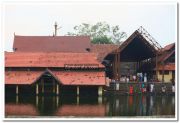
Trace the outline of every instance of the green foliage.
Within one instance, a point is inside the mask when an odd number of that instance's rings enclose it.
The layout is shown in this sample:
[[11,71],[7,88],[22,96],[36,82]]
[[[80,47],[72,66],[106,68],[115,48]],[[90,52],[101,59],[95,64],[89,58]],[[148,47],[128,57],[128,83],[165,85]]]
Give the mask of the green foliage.
[[124,32],[120,32],[120,27],[118,25],[114,26],[111,27],[110,25],[105,22],[98,22],[94,25],[92,25],[85,23],[81,23],[83,24],[74,27],[74,32],[68,32],[67,35],[75,36],[79,36],[81,35],[86,36],[90,36],[90,37],[92,41],[92,43],[101,43],[110,44],[114,43],[119,44],[121,40],[121,39],[126,38],[126,33]]
[[113,42],[111,41],[112,40],[105,36],[101,37],[96,37],[92,39],[92,43],[95,44],[113,44]]

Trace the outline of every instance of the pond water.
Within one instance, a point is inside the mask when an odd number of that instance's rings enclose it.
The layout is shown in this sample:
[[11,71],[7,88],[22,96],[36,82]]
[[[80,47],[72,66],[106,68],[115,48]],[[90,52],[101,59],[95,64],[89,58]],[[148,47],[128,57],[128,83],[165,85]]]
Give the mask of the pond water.
[[117,96],[101,96],[103,97],[93,96],[83,97],[67,95],[65,96],[29,96],[25,95],[27,96],[6,96],[5,101],[5,116],[8,117],[16,117],[47,116],[70,117],[74,116],[77,117],[111,117],[134,116],[160,116],[160,117],[165,115],[173,117],[175,117],[175,96],[161,95],[162,96],[153,95],[155,96],[149,95],[139,95],[129,96],[125,95]]

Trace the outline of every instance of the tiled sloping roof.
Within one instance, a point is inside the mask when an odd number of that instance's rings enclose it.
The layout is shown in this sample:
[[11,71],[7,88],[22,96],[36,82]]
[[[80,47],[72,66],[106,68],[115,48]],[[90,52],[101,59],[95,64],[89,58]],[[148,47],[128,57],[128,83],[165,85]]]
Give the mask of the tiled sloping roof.
[[89,52],[85,49],[90,48],[90,37],[86,36],[19,36],[15,35],[14,40],[13,49],[17,49],[14,51],[27,52]]
[[39,114],[39,113],[35,107],[33,105],[29,104],[15,104],[17,105],[13,104],[5,104],[5,115],[9,115],[13,116],[11,115],[16,116],[14,115],[23,116],[38,116]]
[[80,72],[76,71],[68,71],[70,72],[66,71],[68,72],[63,71],[59,72],[60,71],[56,72],[58,71],[52,71],[53,74],[61,81],[63,85],[105,85],[105,73],[102,71],[90,71],[86,72],[84,71]]
[[166,45],[163,49],[163,51],[167,51],[174,47],[175,45],[175,43],[173,43]]
[[[170,64],[165,64],[164,66],[164,70],[175,70],[175,64],[173,63],[168,63]],[[158,70],[163,70],[163,66],[162,65],[158,65]]]
[[103,68],[105,67],[97,60],[97,54],[93,53],[60,53],[54,52],[48,53],[44,53],[36,52],[38,53],[22,52],[5,52],[5,67],[64,67],[65,64],[76,64],[93,65],[97,65],[94,67],[98,67]]
[[30,71],[6,71],[5,74],[5,84],[31,84],[44,72],[42,71],[32,71],[34,72]]
[[167,60],[170,56],[171,58],[171,54],[172,56],[175,52],[175,50],[173,50],[169,52],[165,52],[159,56],[158,61],[159,62],[160,62]]
[[[59,80],[61,84],[66,85],[105,85],[105,75],[104,71],[84,71],[80,72],[76,71],[51,71],[51,75],[52,74]],[[6,71],[5,74],[5,84],[31,84],[37,80],[44,72],[45,71]]]
[[98,59],[101,63],[106,56],[107,55],[113,51],[117,49],[118,49],[119,45],[111,44],[91,44],[91,48],[90,52],[98,53]]
[[95,117],[101,116],[105,116],[106,110],[105,111],[105,106],[103,105],[62,105],[62,107],[58,109],[55,115],[58,116],[89,116],[87,117],[92,116],[97,116]]

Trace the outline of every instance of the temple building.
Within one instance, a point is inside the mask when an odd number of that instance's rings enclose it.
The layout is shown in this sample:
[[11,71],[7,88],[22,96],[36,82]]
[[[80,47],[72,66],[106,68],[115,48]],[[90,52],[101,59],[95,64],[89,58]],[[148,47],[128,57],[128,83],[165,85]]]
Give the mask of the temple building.
[[[27,93],[38,94],[45,94],[50,93],[59,95],[62,92],[66,93],[70,93],[79,95],[82,93],[94,93],[102,96],[103,87],[106,83],[105,82],[105,77],[104,66],[97,59],[97,53],[89,53],[90,45],[90,38],[86,36],[16,36],[15,34],[13,48],[15,52],[5,52],[5,77],[6,91],[9,92],[11,91],[17,94]],[[70,89],[73,92],[69,92]]]
[[175,43],[168,45],[163,48],[158,43],[143,27],[141,27],[136,31],[120,45],[112,44],[91,44],[90,37],[86,36],[20,36],[14,35],[13,52],[5,52],[5,82],[6,92],[12,92],[17,94],[30,93],[38,95],[41,94],[47,94],[49,93],[58,95],[62,93],[69,93],[79,95],[86,93],[90,93],[100,95],[103,93],[103,88],[111,82],[114,81],[122,82],[124,77],[129,77],[129,81],[134,81],[132,77],[138,73],[142,73],[147,76],[148,81],[153,82],[170,82],[174,80],[175,76]]

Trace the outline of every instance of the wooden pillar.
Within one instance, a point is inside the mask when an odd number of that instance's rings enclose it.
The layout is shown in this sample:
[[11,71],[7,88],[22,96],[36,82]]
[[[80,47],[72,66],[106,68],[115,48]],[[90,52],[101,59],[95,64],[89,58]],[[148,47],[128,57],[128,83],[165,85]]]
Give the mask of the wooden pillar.
[[121,74],[120,71],[121,73],[120,68],[121,63],[120,60],[120,53],[118,53],[118,80],[120,81]]
[[164,82],[164,62],[162,62],[162,68],[163,66],[162,73],[162,82]]
[[44,94],[44,84],[43,79],[41,79],[42,89],[42,94]]
[[79,86],[77,86],[77,96],[79,96]]
[[36,85],[36,95],[40,94],[39,93],[39,87],[37,83]]
[[156,80],[158,80],[158,53],[156,53]]
[[118,68],[118,53],[116,53],[116,79],[117,81],[119,77]]
[[55,90],[56,92],[55,87],[55,82],[53,78],[53,93],[56,93]]
[[56,95],[59,95],[59,85],[57,83],[56,88]]
[[19,93],[19,89],[17,84],[16,86],[16,95],[20,94]]
[[119,62],[118,58],[119,59],[118,53],[115,54],[114,63],[114,78],[115,80],[119,80],[119,71],[118,73],[119,69],[119,65],[118,60]]
[[98,96],[102,96],[103,90],[102,86],[99,86],[98,89]]
[[113,68],[113,77],[116,81],[116,54],[114,55]]

